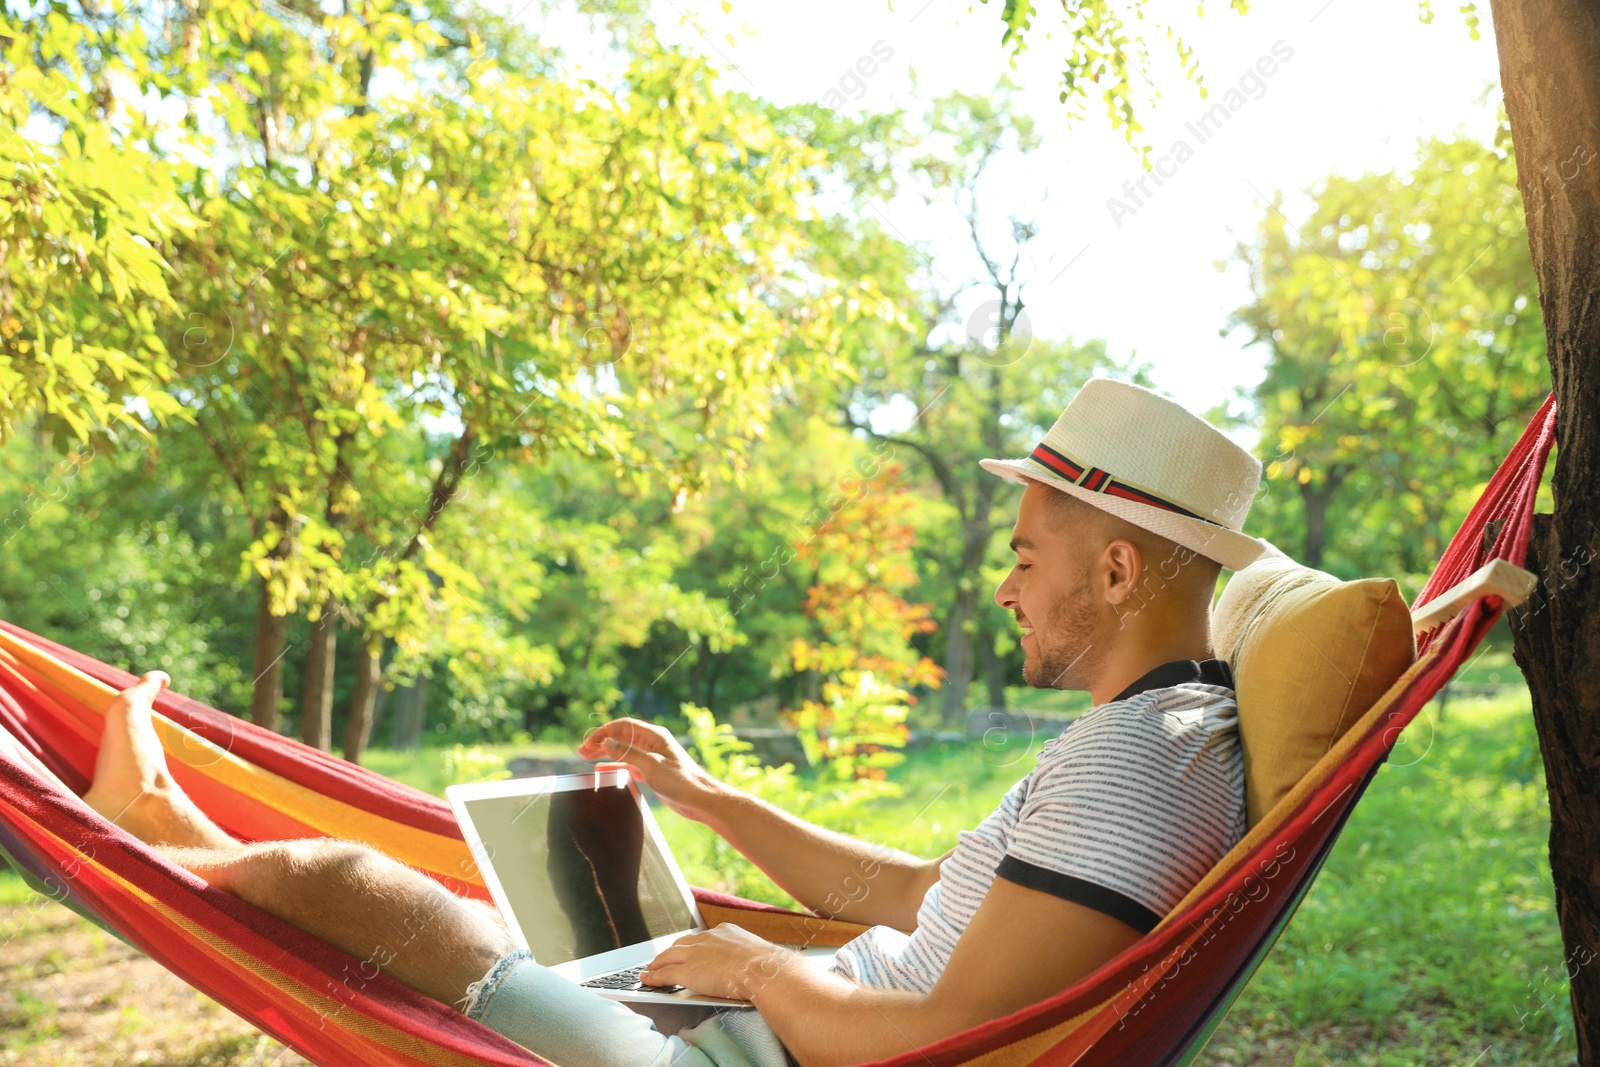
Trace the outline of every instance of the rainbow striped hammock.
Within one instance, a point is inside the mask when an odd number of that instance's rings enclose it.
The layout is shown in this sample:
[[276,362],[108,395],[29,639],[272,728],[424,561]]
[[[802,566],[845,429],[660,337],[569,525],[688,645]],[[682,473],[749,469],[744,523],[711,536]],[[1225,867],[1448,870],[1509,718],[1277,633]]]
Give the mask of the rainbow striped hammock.
[[[132,675],[0,622],[0,849],[36,887],[123,938],[256,1026],[323,1065],[526,1065],[542,1060],[453,1010],[383,976],[362,962],[204,883],[97,816],[79,800],[93,769],[103,706]],[[1524,562],[1536,491],[1554,436],[1554,397],[1545,402],[1454,538],[1417,604],[1443,597],[1433,614],[1465,610],[1422,634],[1419,659],[1342,739],[1152,933],[1089,976],[1045,1001],[884,1062],[899,1067],[1188,1063],[1194,1058],[1295,911],[1366,785],[1404,727],[1453,674],[1500,614],[1506,600],[1475,582],[1486,569]],[[369,843],[435,877],[458,895],[487,899],[449,809],[443,801],[168,691],[157,700],[164,743],[181,785],[227,831],[246,841],[332,835]],[[735,920],[760,935],[830,944],[843,943],[862,929],[707,892],[697,893],[708,922]],[[1491,548],[1483,548],[1485,525],[1503,521]]]

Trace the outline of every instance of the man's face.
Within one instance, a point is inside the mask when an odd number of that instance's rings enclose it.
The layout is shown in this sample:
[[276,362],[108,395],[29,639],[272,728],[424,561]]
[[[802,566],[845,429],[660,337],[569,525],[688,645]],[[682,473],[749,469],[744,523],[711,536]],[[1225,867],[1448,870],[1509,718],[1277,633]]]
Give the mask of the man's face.
[[1046,498],[1056,490],[1037,482],[1029,482],[1021,501],[1011,543],[1018,561],[994,594],[997,604],[1014,614],[1024,631],[1020,643],[1026,655],[1022,678],[1031,687],[1088,690],[1105,656],[1105,604],[1094,602],[1089,566],[1101,547],[1093,536],[1075,537],[1054,520]]

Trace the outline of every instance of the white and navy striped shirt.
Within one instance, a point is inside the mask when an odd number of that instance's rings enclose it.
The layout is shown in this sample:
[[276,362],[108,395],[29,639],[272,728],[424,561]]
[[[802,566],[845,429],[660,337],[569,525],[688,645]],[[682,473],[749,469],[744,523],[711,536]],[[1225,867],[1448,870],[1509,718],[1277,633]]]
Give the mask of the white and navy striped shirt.
[[865,985],[929,992],[996,876],[1109,914],[1141,932],[1148,932],[1246,832],[1243,767],[1231,670],[1223,660],[1173,660],[1150,671],[1110,701],[1092,708],[1044,746],[1035,769],[1006,793],[997,809],[974,830],[961,832],[954,852],[943,862],[918,911],[916,930],[910,934],[876,925],[837,951],[832,969]]

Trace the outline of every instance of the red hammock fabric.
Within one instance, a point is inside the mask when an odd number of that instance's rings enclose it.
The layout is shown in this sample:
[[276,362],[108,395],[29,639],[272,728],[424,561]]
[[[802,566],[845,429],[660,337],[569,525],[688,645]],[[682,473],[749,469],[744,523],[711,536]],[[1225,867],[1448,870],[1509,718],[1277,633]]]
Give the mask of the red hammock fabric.
[[[91,682],[75,693],[57,669],[61,663],[117,689],[134,676],[1,622],[12,651],[0,650],[0,848],[54,896],[90,915],[241,1016],[322,1064],[535,1064],[543,1062],[516,1045],[315,938],[210,887],[101,819],[77,800],[93,766],[98,729]],[[1194,1055],[1292,915],[1359,796],[1400,732],[1467,658],[1501,612],[1499,599],[1488,596],[1419,644],[1424,656],[1366,719],[1345,758],[1308,792],[1253,846],[1219,865],[1220,879],[1118,958],[1049,1000],[882,1063],[896,1067],[945,1067],[988,1056],[988,1064],[1173,1064]],[[481,880],[457,858],[465,850],[445,802],[169,692],[157,699],[158,711],[212,743],[178,772],[180,781],[225,828],[247,839],[314,836],[333,823],[407,858],[459,893],[482,897]],[[1555,434],[1554,398],[1546,401],[1452,541],[1418,604],[1453,587],[1489,557],[1523,563],[1537,488]],[[702,904],[745,909],[752,926],[786,917],[772,909],[702,893]],[[1483,547],[1483,531],[1492,522],[1503,523],[1491,548]],[[55,662],[30,666],[26,658],[39,652]]]

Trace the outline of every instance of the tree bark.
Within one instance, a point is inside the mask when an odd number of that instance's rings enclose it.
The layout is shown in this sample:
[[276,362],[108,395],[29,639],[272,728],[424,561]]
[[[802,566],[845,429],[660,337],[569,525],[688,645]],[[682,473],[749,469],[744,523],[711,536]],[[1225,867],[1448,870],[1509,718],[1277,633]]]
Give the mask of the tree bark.
[[1592,518],[1600,513],[1600,233],[1600,22],[1591,0],[1491,0],[1506,110],[1509,118],[1558,407],[1553,514],[1536,517],[1528,566],[1541,578],[1538,592],[1512,616],[1515,656],[1528,681],[1551,802],[1550,857],[1558,917],[1562,930],[1580,1064],[1600,1063],[1600,861],[1600,637],[1600,582],[1593,565],[1600,538]]
[[711,704],[713,682],[711,680],[713,655],[710,649],[709,638],[701,635],[698,643],[695,661],[690,674],[689,689],[701,706],[710,710],[715,711]]
[[[369,746],[372,739],[383,736],[382,732],[387,722],[386,713],[391,703],[391,690],[379,683],[376,688],[368,734]],[[379,676],[381,680],[383,665],[380,661]]]
[[1005,710],[1007,706],[1005,664],[1003,658],[996,653],[995,646],[996,636],[994,632],[986,629],[981,634],[979,646],[988,695],[989,706],[993,709]]
[[978,615],[979,579],[989,540],[995,527],[989,522],[995,489],[1001,480],[981,471],[983,477],[973,485],[973,509],[963,518],[961,559],[956,573],[957,588],[945,620],[946,648],[944,669],[942,718],[950,728],[964,727],[968,692],[974,677],[976,661],[973,627]]
[[945,621],[946,649],[944,669],[942,717],[947,726],[955,727],[964,723],[968,691],[974,674],[973,640],[970,625],[974,617],[977,589],[971,576],[973,572],[963,569],[956,594]]
[[414,685],[397,689],[391,699],[391,746],[397,749],[412,750],[419,748],[425,720],[427,677],[419,677]]
[[355,687],[351,701],[344,742],[344,759],[359,764],[367,747],[371,732],[375,699],[379,686],[383,640],[380,635],[365,635],[361,641],[355,676]]
[[[484,459],[478,452],[478,433],[469,426],[461,430],[461,435],[450,443],[450,448],[427,496],[427,509],[400,554],[400,560],[410,560],[421,552],[424,540],[461,489],[461,483]],[[363,697],[359,674],[354,696],[350,697],[350,721],[363,720],[371,737],[371,696]],[[384,602],[380,597],[377,604],[365,605],[363,617],[370,617]],[[365,711],[357,700],[365,702]],[[349,737],[349,724],[345,734]]]
[[282,665],[287,618],[273,613],[267,581],[259,578],[259,593],[252,662],[253,681],[250,716],[252,722],[274,732],[279,728],[282,693]]
[[332,741],[331,717],[333,694],[333,672],[337,638],[337,615],[331,599],[313,622],[306,666],[302,699],[302,741],[323,751],[331,751]]
[[1336,466],[1326,472],[1321,483],[1315,484],[1310,482],[1298,484],[1306,515],[1306,528],[1303,557],[1300,561],[1304,566],[1319,569],[1322,565],[1326,544],[1327,512],[1350,470]]

